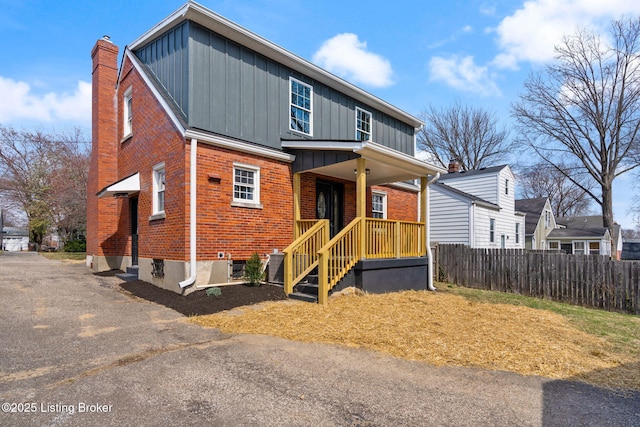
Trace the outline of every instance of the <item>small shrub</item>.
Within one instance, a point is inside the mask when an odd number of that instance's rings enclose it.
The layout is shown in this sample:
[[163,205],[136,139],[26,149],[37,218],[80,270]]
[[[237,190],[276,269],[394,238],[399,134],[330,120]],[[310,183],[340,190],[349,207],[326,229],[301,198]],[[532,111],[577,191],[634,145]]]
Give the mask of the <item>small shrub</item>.
[[67,242],[66,242],[64,246],[64,251],[67,252],[85,252],[86,250],[86,241],[84,240],[72,240]]
[[244,276],[243,278],[247,281],[250,286],[259,286],[263,280],[265,275],[263,271],[262,264],[259,254],[256,252],[254,252],[249,260],[246,262]]
[[209,296],[220,296],[222,295],[221,288],[217,287],[211,287],[213,288],[208,288],[206,291],[206,295]]

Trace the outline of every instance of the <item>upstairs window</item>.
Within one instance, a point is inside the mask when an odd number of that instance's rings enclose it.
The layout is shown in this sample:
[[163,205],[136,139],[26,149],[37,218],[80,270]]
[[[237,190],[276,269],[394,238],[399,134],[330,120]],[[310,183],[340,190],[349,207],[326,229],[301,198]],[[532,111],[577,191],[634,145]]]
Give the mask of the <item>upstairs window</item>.
[[313,90],[311,86],[305,84],[300,81],[290,77],[290,129],[294,131],[303,133],[308,135],[312,135],[312,102]]
[[165,210],[165,167],[164,163],[158,165],[153,168],[153,215],[163,214]]
[[509,179],[506,179],[505,182],[505,195],[508,195],[509,193]]
[[361,141],[371,141],[371,120],[372,114],[364,110],[357,107],[356,110],[356,140]]
[[516,244],[519,244],[520,242],[520,223],[516,223],[515,226],[515,240]]
[[126,90],[124,94],[123,111],[123,138],[125,138],[132,134],[132,89],[131,87]]
[[387,218],[387,195],[382,192],[372,192],[372,218],[385,219]]

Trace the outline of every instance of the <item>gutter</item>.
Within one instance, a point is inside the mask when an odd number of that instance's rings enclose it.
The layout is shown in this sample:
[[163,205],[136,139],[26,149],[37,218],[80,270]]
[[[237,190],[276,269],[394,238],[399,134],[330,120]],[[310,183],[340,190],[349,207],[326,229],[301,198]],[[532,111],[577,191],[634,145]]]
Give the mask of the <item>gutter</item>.
[[196,280],[196,222],[197,218],[196,214],[197,204],[197,195],[196,193],[197,187],[196,183],[197,179],[196,171],[197,167],[197,148],[198,140],[194,138],[191,139],[190,156],[190,237],[190,276],[183,281],[179,282],[180,289],[183,289],[194,284]]
[[[431,291],[437,291],[433,284],[434,269],[433,264],[433,256],[430,244],[430,215],[428,211],[425,216],[426,220],[426,239],[427,253],[429,269],[427,289]],[[435,176],[427,182],[426,191],[426,208],[429,209],[430,203],[430,192],[429,187],[434,183],[440,178],[440,172],[436,172]]]

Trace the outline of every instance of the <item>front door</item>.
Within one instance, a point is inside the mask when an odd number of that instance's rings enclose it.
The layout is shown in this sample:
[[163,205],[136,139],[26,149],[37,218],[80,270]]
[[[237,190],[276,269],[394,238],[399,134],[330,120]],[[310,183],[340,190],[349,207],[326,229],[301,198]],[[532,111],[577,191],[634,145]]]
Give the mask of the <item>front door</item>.
[[328,219],[330,224],[330,234],[333,238],[343,227],[343,212],[344,188],[343,184],[318,180],[316,184],[316,215],[318,219]]

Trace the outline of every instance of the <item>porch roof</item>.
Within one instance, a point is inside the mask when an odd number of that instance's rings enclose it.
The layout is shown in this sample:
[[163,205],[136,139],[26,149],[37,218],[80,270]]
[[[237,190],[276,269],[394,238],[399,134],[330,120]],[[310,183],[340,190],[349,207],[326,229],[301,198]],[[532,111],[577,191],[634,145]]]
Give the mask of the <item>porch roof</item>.
[[111,197],[125,197],[140,192],[140,184],[139,173],[136,173],[107,186],[97,193],[98,198]]
[[282,140],[282,149],[299,150],[314,152],[350,152],[356,155],[340,161],[328,161],[314,162],[303,169],[305,172],[312,171],[319,174],[330,176],[350,181],[357,181],[355,171],[358,157],[363,158],[367,161],[366,165],[367,173],[367,185],[375,185],[406,181],[439,173],[446,173],[445,169],[425,162],[416,158],[371,141],[296,140]]

